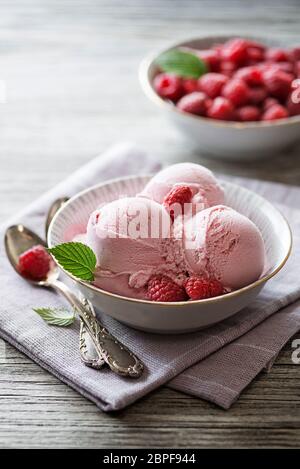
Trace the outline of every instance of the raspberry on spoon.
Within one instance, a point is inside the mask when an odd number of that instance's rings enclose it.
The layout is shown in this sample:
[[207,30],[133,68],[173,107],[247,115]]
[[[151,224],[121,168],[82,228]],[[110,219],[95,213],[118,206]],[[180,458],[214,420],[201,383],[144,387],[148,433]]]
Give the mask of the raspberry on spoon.
[[36,245],[26,251],[20,255],[19,260],[19,270],[21,274],[30,279],[36,281],[44,280],[46,278],[49,271],[51,267],[52,259],[46,250],[44,246],[40,245]]

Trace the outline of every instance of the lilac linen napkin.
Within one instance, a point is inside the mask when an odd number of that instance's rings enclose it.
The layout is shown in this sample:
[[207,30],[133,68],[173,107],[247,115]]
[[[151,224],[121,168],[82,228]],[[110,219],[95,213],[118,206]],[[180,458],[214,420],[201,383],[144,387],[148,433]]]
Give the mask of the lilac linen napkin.
[[[81,363],[78,351],[78,341],[79,325],[78,321],[69,328],[61,328],[47,325],[32,311],[32,307],[60,307],[63,300],[52,292],[32,287],[16,275],[9,265],[2,245],[0,249],[0,260],[1,264],[0,279],[2,290],[0,309],[0,336],[26,354],[36,362],[106,411],[124,408],[152,390],[167,382],[170,386],[206,399],[228,408],[243,389],[269,361],[273,359],[287,340],[300,328],[300,288],[297,271],[300,259],[300,240],[298,235],[300,226],[300,212],[286,205],[285,212],[291,223],[295,234],[293,255],[285,269],[271,281],[251,307],[209,329],[191,334],[172,336],[163,336],[135,331],[100,313],[103,323],[144,361],[146,367],[142,378],[138,380],[124,379],[114,374],[108,369],[97,371],[86,367]],[[121,175],[155,172],[159,165],[134,145],[124,144],[113,148],[81,169],[14,218],[1,227],[1,237],[8,224],[22,222],[43,235],[45,214],[50,204],[56,197],[73,194],[92,184]],[[244,180],[242,185],[255,186],[255,190],[272,199],[276,188],[279,202],[292,204],[291,193],[299,197],[299,189]]]

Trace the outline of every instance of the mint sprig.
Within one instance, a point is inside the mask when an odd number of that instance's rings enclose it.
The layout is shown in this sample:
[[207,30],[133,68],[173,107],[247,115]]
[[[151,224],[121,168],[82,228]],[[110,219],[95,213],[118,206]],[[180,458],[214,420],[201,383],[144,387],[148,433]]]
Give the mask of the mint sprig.
[[67,243],[63,243],[56,246],[48,249],[48,252],[53,255],[58,264],[74,276],[80,279],[88,281],[94,281],[94,273],[96,266],[96,257],[94,253],[91,248],[84,244],[79,242],[69,242]]
[[173,49],[158,56],[158,57],[155,61],[156,65],[163,71],[168,73],[172,73],[179,76],[186,78],[194,78],[196,79],[208,72],[207,66],[204,61],[195,55],[191,53],[183,51],[179,49]]
[[65,309],[61,308],[33,308],[33,312],[34,311],[42,317],[48,324],[53,325],[64,327],[68,326],[74,322],[75,318],[75,311],[71,312]]

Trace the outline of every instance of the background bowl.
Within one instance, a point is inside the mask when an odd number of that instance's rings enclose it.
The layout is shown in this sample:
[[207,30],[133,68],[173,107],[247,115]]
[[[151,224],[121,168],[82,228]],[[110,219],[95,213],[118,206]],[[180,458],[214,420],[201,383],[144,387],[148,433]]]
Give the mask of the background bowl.
[[[147,97],[158,106],[199,151],[221,159],[240,160],[255,159],[267,157],[271,157],[275,154],[293,146],[300,138],[300,115],[270,122],[250,122],[246,123],[221,121],[189,114],[181,111],[171,103],[160,98],[152,86],[153,79],[159,70],[154,63],[159,54],[178,47],[190,47],[200,49],[206,49],[216,43],[223,43],[234,36],[216,36],[194,39],[172,44],[170,47],[153,53],[142,61],[139,72],[140,83]],[[288,47],[289,45],[275,39],[260,37],[247,37],[247,39],[256,40],[270,46],[281,46]]]
[[[126,324],[141,330],[162,333],[179,333],[197,330],[211,325],[231,316],[251,303],[261,290],[267,281],[280,270],[288,258],[291,248],[291,234],[288,224],[279,211],[272,206],[268,201],[252,192],[234,184],[223,182],[223,186],[225,190],[225,203],[247,216],[257,225],[261,232],[265,243],[267,262],[266,270],[263,277],[252,284],[234,292],[218,297],[200,301],[164,303],[133,299],[124,297],[107,292],[77,279],[65,271],[68,276],[72,278],[79,289],[95,306],[105,313]],[[70,228],[75,227],[75,232],[86,226],[90,214],[103,202],[109,202],[121,196],[132,196],[141,191],[151,176],[137,176],[115,180],[89,188],[70,199],[57,213],[50,226],[48,234],[48,245],[52,247],[63,242],[70,241]]]

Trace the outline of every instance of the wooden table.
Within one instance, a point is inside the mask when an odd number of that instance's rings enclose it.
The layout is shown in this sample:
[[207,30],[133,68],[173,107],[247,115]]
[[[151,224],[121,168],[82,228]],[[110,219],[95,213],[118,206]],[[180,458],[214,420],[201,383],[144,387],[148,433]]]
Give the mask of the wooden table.
[[[0,221],[4,220],[10,213],[20,209],[81,165],[116,141],[134,140],[169,163],[184,160],[195,160],[223,172],[281,181],[294,184],[300,184],[300,150],[274,159],[271,163],[227,164],[209,160],[191,150],[188,145],[144,97],[138,85],[137,68],[142,57],[153,48],[177,39],[211,33],[226,33],[273,34],[299,43],[300,6],[297,0],[269,1],[173,0],[32,0],[0,1],[0,78],[7,83],[7,102],[0,105]],[[270,374],[261,374],[228,412],[208,403],[165,388],[158,390],[126,410],[112,415],[102,413],[92,404],[0,340],[0,447],[7,447],[206,447],[274,447],[278,446],[291,447],[300,446],[300,367],[291,363],[291,341],[279,356]]]

